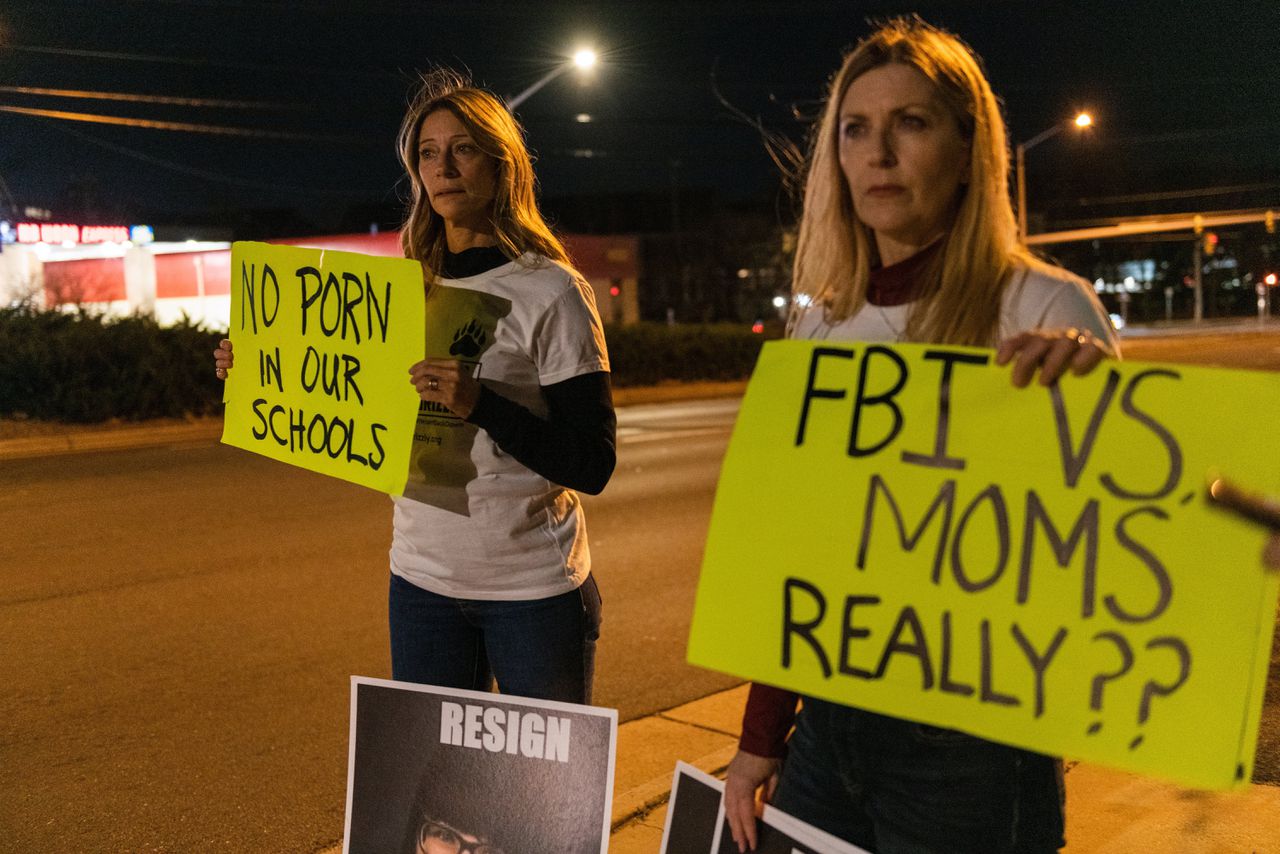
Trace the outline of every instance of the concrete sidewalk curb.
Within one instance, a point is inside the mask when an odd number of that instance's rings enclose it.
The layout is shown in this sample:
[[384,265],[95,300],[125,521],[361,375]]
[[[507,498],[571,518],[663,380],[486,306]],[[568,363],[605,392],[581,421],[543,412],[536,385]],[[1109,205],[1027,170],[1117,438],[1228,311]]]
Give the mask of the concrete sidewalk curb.
[[152,424],[132,425],[0,440],[0,460],[14,460],[66,454],[121,450],[179,444],[217,442],[222,433],[222,418],[200,420],[184,424],[156,425]]
[[671,762],[671,773],[654,778],[619,795],[614,799],[611,824],[611,831],[616,832],[635,819],[666,803],[670,795],[676,759],[680,759],[713,776],[721,776],[736,752],[736,745],[720,749],[694,760],[678,757]]
[[710,774],[722,773],[735,753],[748,686],[744,684],[644,717],[619,725],[616,757],[613,807],[611,827],[615,833],[630,822],[666,802],[669,795],[676,760],[683,760]]
[[[222,434],[223,419],[220,414],[182,422],[178,418],[167,422],[81,426],[52,423],[32,425],[39,435],[0,439],[0,461],[27,459],[67,454],[136,449],[170,445],[218,442]],[[615,408],[678,402],[687,402],[743,396],[746,380],[733,381],[694,381],[615,389],[613,393]]]

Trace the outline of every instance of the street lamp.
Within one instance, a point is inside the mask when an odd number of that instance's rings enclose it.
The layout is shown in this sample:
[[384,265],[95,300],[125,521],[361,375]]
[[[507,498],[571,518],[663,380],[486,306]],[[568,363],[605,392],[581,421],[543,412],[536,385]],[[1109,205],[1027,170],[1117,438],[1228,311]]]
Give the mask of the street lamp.
[[531,96],[550,82],[572,68],[585,72],[593,68],[598,63],[598,57],[595,51],[588,48],[582,48],[575,52],[571,58],[559,64],[545,75],[520,93],[508,99],[505,104],[509,110],[513,111],[521,104]]
[[[1059,122],[1027,141],[1016,145],[1016,177],[1018,222],[1020,235],[1025,239],[1027,235],[1026,181],[1025,176],[1025,153],[1035,146],[1051,138],[1061,132],[1067,123]],[[1070,124],[1081,131],[1093,125],[1092,117],[1087,112],[1079,112]]]

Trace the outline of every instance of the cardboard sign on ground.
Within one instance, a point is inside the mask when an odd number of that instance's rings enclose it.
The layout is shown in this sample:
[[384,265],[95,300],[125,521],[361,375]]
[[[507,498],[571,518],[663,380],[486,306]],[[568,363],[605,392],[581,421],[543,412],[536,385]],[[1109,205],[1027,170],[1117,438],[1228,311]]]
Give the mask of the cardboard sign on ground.
[[415,854],[420,839],[480,841],[505,854],[540,851],[568,854],[598,854],[608,847],[617,723],[616,710],[352,676],[351,725],[344,854]]

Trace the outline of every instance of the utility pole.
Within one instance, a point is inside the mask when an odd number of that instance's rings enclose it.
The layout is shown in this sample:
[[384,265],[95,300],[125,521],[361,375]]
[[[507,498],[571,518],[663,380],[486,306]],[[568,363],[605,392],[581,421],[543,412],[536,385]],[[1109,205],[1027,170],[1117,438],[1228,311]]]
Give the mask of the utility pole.
[[1203,319],[1203,291],[1202,270],[1203,266],[1202,249],[1202,239],[1197,235],[1194,244],[1193,262],[1194,268],[1193,279],[1194,299],[1193,320],[1198,323]]

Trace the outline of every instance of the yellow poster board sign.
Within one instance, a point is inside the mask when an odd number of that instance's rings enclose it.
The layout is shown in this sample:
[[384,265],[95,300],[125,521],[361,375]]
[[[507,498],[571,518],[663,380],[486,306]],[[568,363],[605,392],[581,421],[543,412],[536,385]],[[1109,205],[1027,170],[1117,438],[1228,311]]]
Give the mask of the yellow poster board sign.
[[1009,368],[995,368],[991,351],[967,348],[780,340],[766,345],[743,402],[719,483],[690,636],[689,662],[819,697],[1051,754],[1071,756],[1208,788],[1246,785],[1251,772],[1275,616],[1278,578],[1259,565],[1265,533],[1205,503],[1205,473],[1216,468],[1256,489],[1280,493],[1280,456],[1258,439],[1280,422],[1280,377],[1271,374],[1137,363],[1105,363],[1086,377],[1067,376],[1055,387],[1012,388]]
[[403,493],[419,403],[407,371],[424,353],[424,292],[421,266],[416,261],[251,242],[232,244],[230,337],[236,361],[224,388],[225,414],[222,442],[275,459],[395,495]]

